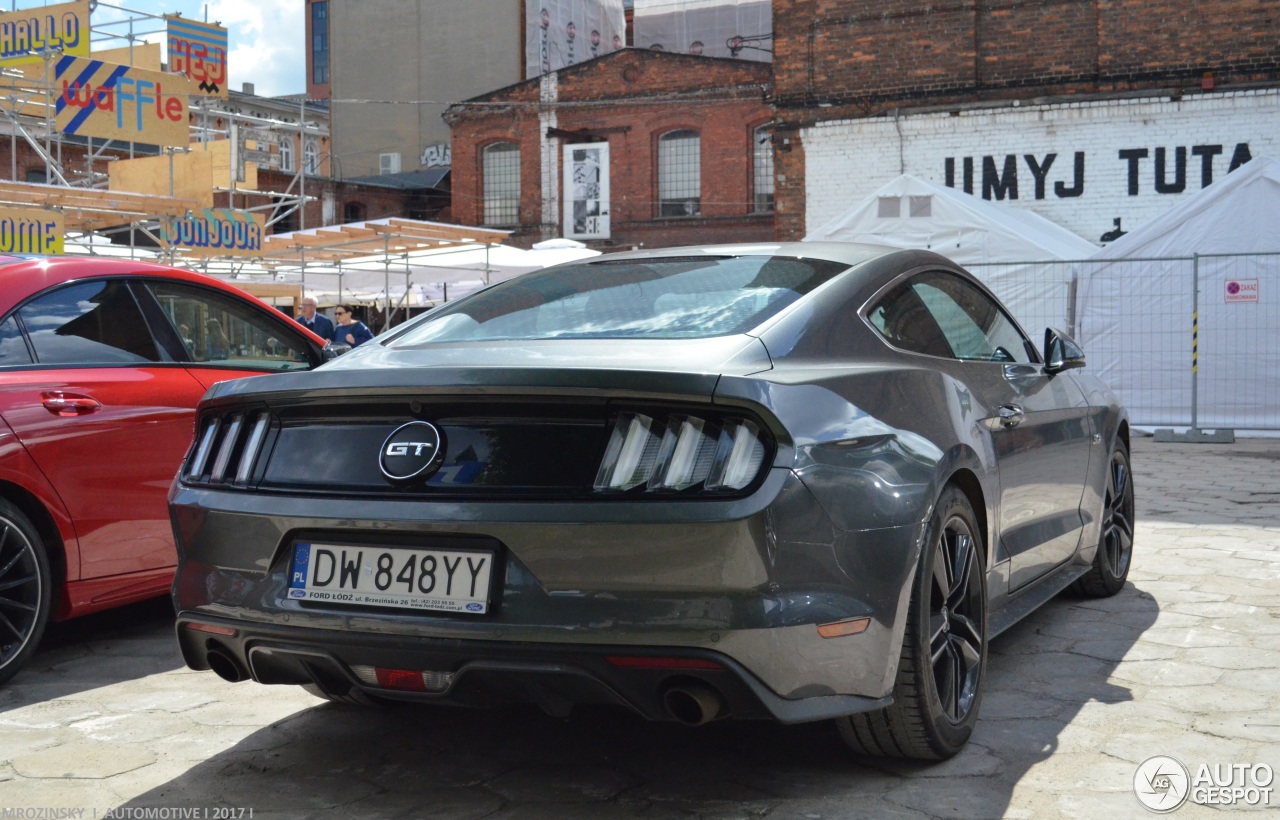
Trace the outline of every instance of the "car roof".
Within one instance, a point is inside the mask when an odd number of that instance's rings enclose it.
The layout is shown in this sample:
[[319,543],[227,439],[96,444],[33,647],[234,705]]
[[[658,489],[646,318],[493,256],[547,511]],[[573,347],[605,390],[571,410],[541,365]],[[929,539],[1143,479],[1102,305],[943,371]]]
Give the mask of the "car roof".
[[896,252],[901,249],[888,246],[845,242],[774,242],[768,243],[719,244],[715,245],[686,246],[612,253],[596,258],[578,261],[589,263],[601,261],[654,259],[670,257],[706,255],[713,256],[777,256],[801,258],[818,258],[855,266],[864,262]]
[[83,279],[110,276],[134,276],[143,277],[160,276],[216,289],[241,300],[261,302],[233,284],[196,272],[141,260],[113,257],[71,256],[0,255],[0,318],[33,295],[54,286]]

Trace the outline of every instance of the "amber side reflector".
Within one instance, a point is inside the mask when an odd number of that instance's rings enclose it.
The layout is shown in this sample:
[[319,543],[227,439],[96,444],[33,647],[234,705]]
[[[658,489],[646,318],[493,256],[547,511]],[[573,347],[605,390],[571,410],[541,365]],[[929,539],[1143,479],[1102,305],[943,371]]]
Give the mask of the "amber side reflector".
[[861,617],[817,626],[818,634],[824,638],[832,638],[860,634],[868,628],[870,621],[870,617]]
[[714,670],[721,670],[725,668],[722,664],[709,660],[693,658],[658,657],[640,656],[606,656],[607,661],[615,666],[627,668],[687,669]]
[[189,630],[230,637],[236,635],[238,631],[234,628],[217,625],[189,622],[184,625]]

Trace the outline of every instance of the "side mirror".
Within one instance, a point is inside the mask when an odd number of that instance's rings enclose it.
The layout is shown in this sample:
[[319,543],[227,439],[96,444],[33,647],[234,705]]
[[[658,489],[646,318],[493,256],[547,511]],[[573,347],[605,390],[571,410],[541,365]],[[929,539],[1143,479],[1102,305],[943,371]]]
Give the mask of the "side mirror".
[[1084,367],[1086,363],[1084,351],[1063,332],[1048,327],[1045,331],[1043,356],[1045,363],[1045,372],[1051,374],[1071,369]]
[[351,347],[344,344],[336,344],[332,342],[327,342],[322,350],[323,359],[327,362],[337,358],[337,357],[350,351]]

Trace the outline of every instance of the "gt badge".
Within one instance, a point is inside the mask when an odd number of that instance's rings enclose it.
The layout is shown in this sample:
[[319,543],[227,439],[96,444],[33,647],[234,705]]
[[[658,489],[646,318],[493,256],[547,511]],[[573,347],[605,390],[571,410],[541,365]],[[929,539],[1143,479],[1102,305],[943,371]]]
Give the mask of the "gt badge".
[[393,431],[383,444],[379,456],[379,465],[384,477],[395,483],[408,483],[425,479],[435,472],[443,461],[445,447],[443,436],[435,426],[426,421],[414,421],[405,424]]

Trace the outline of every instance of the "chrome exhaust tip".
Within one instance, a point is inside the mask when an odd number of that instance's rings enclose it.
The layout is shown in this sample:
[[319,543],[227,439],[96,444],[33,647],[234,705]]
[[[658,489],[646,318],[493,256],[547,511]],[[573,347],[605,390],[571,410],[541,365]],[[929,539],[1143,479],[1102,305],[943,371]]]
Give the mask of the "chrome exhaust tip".
[[668,714],[676,720],[690,726],[702,725],[720,717],[726,712],[724,700],[720,693],[707,684],[695,681],[690,681],[666,687],[662,695],[662,702]]

